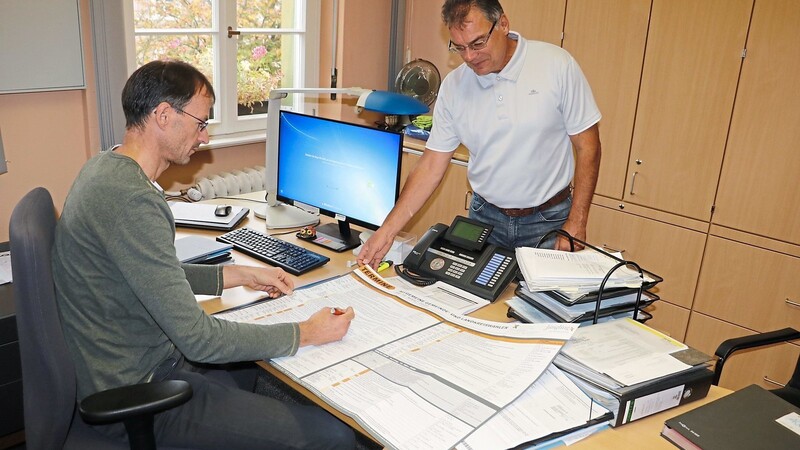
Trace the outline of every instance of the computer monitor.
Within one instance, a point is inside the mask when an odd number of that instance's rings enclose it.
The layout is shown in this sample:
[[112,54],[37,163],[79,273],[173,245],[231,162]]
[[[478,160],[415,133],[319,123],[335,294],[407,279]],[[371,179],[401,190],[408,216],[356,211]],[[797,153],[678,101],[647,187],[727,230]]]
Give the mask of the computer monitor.
[[379,228],[393,207],[399,195],[403,134],[351,123],[286,111],[280,111],[277,170],[277,200],[305,208],[312,207],[321,213],[337,219],[339,224],[327,224],[317,227],[315,243],[340,251],[359,246],[359,237],[350,232],[350,223],[372,230]]

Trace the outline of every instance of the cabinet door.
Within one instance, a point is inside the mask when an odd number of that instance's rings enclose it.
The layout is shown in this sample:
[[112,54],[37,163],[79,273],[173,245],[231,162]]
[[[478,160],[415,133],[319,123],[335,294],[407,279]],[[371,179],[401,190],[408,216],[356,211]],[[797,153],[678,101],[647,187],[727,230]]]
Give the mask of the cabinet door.
[[502,3],[504,11],[509,19],[512,30],[520,32],[524,38],[537,40],[551,43],[555,45],[561,46],[562,29],[567,0],[504,0]]
[[691,306],[705,242],[705,234],[696,231],[597,205],[592,205],[587,228],[587,238],[590,243],[610,249],[623,251],[623,257],[664,278],[663,282],[658,284],[654,290],[664,301],[687,308]]
[[654,0],[643,70],[642,81],[624,199],[629,202],[701,220],[709,220],[718,179],[752,6],[752,0]]
[[[452,161],[442,181],[437,189],[423,207],[403,229],[419,238],[433,225],[439,223],[450,224],[456,215],[468,215],[469,202],[471,198],[471,189],[467,180],[467,166],[463,163]],[[403,184],[411,171],[418,162],[421,156],[413,153],[403,153],[401,181]]]
[[[735,353],[726,363],[719,385],[729,389],[737,390],[752,384],[757,384],[766,389],[775,389],[779,387],[790,379],[797,360],[800,355],[800,348],[796,345],[785,343]],[[724,340],[754,334],[751,330],[745,329],[693,311],[685,343],[703,352],[713,356],[716,349]]]
[[677,340],[682,341],[684,340],[689,320],[690,310],[683,307],[674,305],[666,301],[657,301],[644,310],[654,316],[645,324]]
[[795,0],[770,0],[756,2],[732,122],[730,136],[725,156],[713,222],[719,224],[800,245],[800,190],[797,186],[800,160],[796,143],[800,141],[800,51],[800,3]]
[[602,146],[602,159],[596,193],[621,200],[623,194],[642,67],[651,4],[651,0],[612,0],[601,2],[594,0],[570,0],[567,6],[563,46],[577,60],[588,80],[603,117],[599,127]]
[[710,235],[708,242],[694,305],[694,310],[753,330],[763,332],[790,326],[800,329],[800,258],[763,249]]

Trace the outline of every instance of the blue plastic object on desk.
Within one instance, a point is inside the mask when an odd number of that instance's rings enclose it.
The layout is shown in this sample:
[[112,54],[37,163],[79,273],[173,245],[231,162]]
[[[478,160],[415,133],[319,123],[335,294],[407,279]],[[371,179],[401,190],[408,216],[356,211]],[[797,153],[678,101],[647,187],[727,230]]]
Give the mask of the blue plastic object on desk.
[[410,137],[423,140],[427,140],[430,134],[430,131],[424,130],[412,124],[408,124],[404,129],[404,134]]

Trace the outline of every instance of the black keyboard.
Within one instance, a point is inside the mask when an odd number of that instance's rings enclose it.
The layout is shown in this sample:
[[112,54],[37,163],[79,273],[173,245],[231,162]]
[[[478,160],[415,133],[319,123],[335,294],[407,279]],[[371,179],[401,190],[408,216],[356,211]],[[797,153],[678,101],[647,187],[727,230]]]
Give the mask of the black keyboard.
[[216,238],[217,241],[232,244],[235,249],[274,266],[280,267],[294,275],[299,275],[326,264],[330,258],[296,245],[249,228],[243,227],[229,232]]

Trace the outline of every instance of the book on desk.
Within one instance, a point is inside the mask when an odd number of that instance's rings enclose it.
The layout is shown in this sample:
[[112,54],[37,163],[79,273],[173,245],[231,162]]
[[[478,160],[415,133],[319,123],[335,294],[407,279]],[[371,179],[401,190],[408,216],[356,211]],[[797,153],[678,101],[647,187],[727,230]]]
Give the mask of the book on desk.
[[754,449],[768,448],[772,450],[791,449],[800,449],[800,409],[757,385],[751,385],[743,389],[667,420],[661,434],[666,439],[678,447],[684,449],[721,450]]

